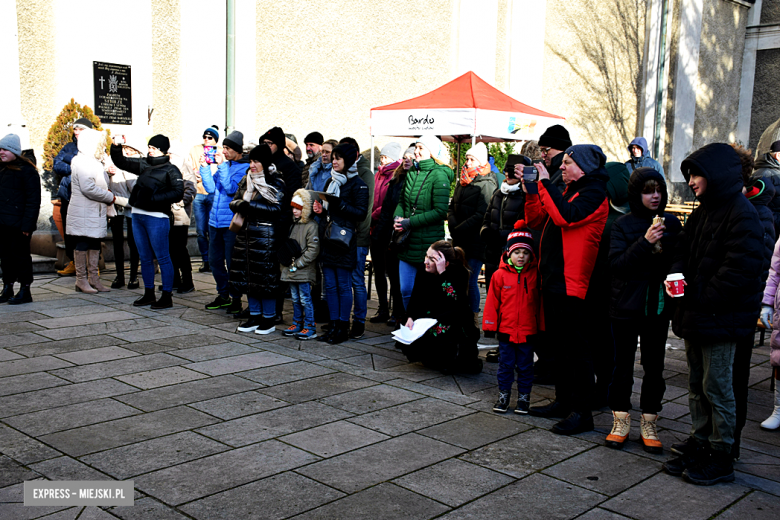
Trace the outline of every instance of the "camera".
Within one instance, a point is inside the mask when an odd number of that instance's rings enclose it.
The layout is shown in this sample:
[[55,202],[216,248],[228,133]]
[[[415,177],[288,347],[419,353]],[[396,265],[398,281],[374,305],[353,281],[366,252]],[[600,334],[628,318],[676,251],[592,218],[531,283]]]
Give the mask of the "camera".
[[523,168],[522,179],[525,182],[537,182],[539,174],[538,169],[534,166],[526,166]]
[[[538,171],[533,162],[529,157],[518,154],[508,155],[507,161],[504,167],[504,172],[507,178],[516,179],[520,179],[526,182],[536,182],[538,179]],[[515,172],[515,165],[522,165],[523,169],[522,176]]]

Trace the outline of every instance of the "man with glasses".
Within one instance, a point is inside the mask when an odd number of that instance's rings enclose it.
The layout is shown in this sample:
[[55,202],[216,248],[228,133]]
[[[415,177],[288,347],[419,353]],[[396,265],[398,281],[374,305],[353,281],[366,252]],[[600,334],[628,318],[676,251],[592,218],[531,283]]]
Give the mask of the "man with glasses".
[[563,161],[564,151],[572,145],[568,131],[562,125],[553,125],[543,133],[538,142],[545,165],[550,174],[550,182],[562,193],[565,189],[566,185],[563,180],[560,168]]
[[[199,251],[203,262],[199,272],[211,272],[208,253],[209,247],[209,216],[213,204],[214,194],[207,192],[203,185],[203,181],[200,172],[195,172],[198,180],[196,187],[197,191],[196,197],[193,203],[193,212],[195,217]],[[219,137],[218,127],[214,125],[203,131],[203,143],[196,145],[191,149],[190,154],[193,165],[201,165],[201,158],[206,162],[212,175],[217,171],[216,155],[221,154],[222,150],[218,145]]]

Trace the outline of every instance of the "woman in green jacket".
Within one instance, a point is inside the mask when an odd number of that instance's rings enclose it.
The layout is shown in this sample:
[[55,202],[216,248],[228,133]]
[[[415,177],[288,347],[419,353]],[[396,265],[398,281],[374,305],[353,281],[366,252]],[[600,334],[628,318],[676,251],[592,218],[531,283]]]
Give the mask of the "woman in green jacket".
[[447,216],[450,188],[454,178],[453,171],[445,164],[449,162],[449,156],[442,142],[433,135],[422,135],[415,144],[415,162],[407,174],[405,184],[394,214],[395,219],[394,228],[397,232],[410,231],[402,251],[398,253],[399,263],[400,290],[403,298],[404,308],[407,308],[418,269],[422,266],[428,247],[433,243],[444,238],[444,222]]

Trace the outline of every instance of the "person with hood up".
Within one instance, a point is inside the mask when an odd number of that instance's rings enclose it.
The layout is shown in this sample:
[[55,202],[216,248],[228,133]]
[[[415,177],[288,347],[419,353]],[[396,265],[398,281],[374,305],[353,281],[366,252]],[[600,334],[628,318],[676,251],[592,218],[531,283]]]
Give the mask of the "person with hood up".
[[443,143],[433,134],[427,134],[420,137],[415,145],[415,160],[412,167],[407,173],[405,183],[397,206],[394,213],[394,231],[400,233],[409,232],[402,250],[399,254],[399,279],[404,308],[408,308],[416,276],[424,261],[428,247],[433,243],[444,238],[444,221],[447,216],[450,188],[454,178],[453,172],[447,165],[449,161]]
[[466,160],[455,187],[448,213],[448,225],[454,246],[462,248],[465,252],[470,273],[469,284],[469,303],[474,316],[475,326],[479,327],[480,293],[478,282],[479,275],[485,260],[484,245],[480,237],[480,228],[494,191],[498,188],[496,176],[491,172],[487,148],[481,141],[466,152]]
[[[0,266],[2,270],[3,288],[0,298],[0,303],[20,304],[33,302],[30,289],[33,279],[32,260],[30,252],[31,235],[35,232],[40,209],[41,194],[40,177],[34,164],[23,155],[19,135],[9,134],[0,139],[0,243]],[[18,294],[14,294],[14,282],[19,282],[21,287]]]
[[238,332],[253,332],[264,336],[275,331],[276,299],[280,290],[280,271],[277,251],[286,238],[286,229],[281,224],[283,210],[281,205],[284,198],[285,186],[272,161],[272,152],[266,144],[260,144],[252,149],[249,155],[249,172],[238,184],[230,210],[244,216],[244,225],[237,234],[231,256],[231,266],[229,274],[230,290],[232,294],[248,294],[249,319],[238,327]]
[[651,168],[659,172],[663,177],[664,171],[660,163],[650,156],[647,142],[644,137],[635,137],[629,144],[627,148],[630,154],[630,159],[624,163],[629,170],[631,172],[638,168],[645,167]]
[[572,144],[569,133],[563,126],[557,124],[548,128],[540,137],[538,143],[545,165],[550,175],[550,181],[561,193],[565,190],[566,184],[563,180],[561,172],[561,167],[565,150],[572,146]]
[[388,300],[387,265],[388,256],[387,247],[389,240],[375,240],[375,230],[381,214],[384,200],[395,171],[401,164],[401,145],[395,141],[384,146],[380,152],[380,165],[379,170],[374,179],[373,207],[371,215],[370,236],[370,250],[373,263],[375,286],[379,305],[375,314],[368,320],[372,323],[380,323],[389,321],[390,315]]
[[[169,248],[171,205],[182,200],[184,193],[184,183],[179,169],[171,162],[167,153],[170,147],[170,141],[165,135],[157,134],[150,139],[148,145],[148,156],[144,159],[124,157],[122,146],[115,144],[111,146],[111,158],[115,165],[122,170],[139,173],[128,202],[133,208],[133,233],[140,256],[142,276],[144,283],[144,295],[133,303],[134,307],[150,305],[152,309],[163,309],[172,307],[172,295],[174,274]],[[153,261],[156,257],[162,276],[162,293],[158,301],[155,296],[154,286],[155,270]]]
[[[764,154],[755,161],[753,177],[764,179],[768,183],[772,184],[776,192],[780,192],[780,140],[772,143],[768,152]],[[769,208],[773,214],[776,236],[780,236],[780,197],[776,197],[769,203]]]
[[212,175],[210,165],[202,158],[200,164],[200,173],[204,188],[208,194],[215,194],[209,216],[209,265],[216,283],[218,294],[214,301],[205,305],[206,310],[227,308],[227,314],[238,315],[242,310],[241,293],[230,293],[229,274],[231,267],[233,246],[236,240],[236,234],[229,229],[234,213],[229,206],[232,201],[240,183],[249,169],[249,160],[244,157],[243,152],[244,141],[242,132],[234,131],[223,139],[222,153],[214,155],[218,170]]
[[67,216],[71,195],[71,165],[73,158],[78,154],[78,137],[84,129],[94,129],[92,122],[86,118],[80,118],[73,122],[72,127],[73,134],[72,141],[66,144],[63,147],[54,159],[52,168],[54,172],[61,177],[59,188],[57,195],[61,204],[60,210],[65,234],[64,239],[66,250],[66,256],[71,260],[63,269],[57,272],[59,276],[72,276],[76,274],[74,260],[74,249],[75,245],[67,230]]
[[554,375],[556,394],[555,400],[550,405],[531,407],[530,413],[537,416],[563,419],[551,428],[554,433],[568,435],[589,431],[594,428],[591,407],[594,390],[591,336],[592,327],[587,318],[589,314],[585,300],[608,215],[606,157],[599,146],[586,144],[570,146],[566,149],[561,166],[561,177],[567,188],[562,194],[553,183],[544,165],[538,163],[539,183],[522,181],[526,192],[525,215],[530,228],[541,229],[539,259],[542,288],[543,314],[545,318],[547,348],[554,352],[558,369]]
[[[331,344],[341,343],[349,338],[350,313],[352,309],[352,273],[357,263],[357,228],[369,211],[370,200],[368,188],[360,178],[355,163],[357,156],[357,149],[349,144],[340,144],[333,151],[333,165],[330,182],[326,185],[327,201],[314,201],[312,211],[320,216],[319,231],[321,252],[319,260],[322,267],[324,287],[331,319],[327,333],[318,337],[318,341],[325,341]],[[344,244],[338,237],[349,237],[348,243]],[[331,233],[338,236],[331,237]]]
[[762,297],[762,270],[764,259],[762,228],[758,215],[742,191],[741,163],[739,155],[729,144],[713,143],[698,149],[682,162],[681,171],[701,204],[691,214],[679,236],[679,243],[670,273],[684,275],[684,295],[678,298],[673,322],[673,332],[684,339],[689,370],[689,403],[692,424],[691,435],[683,446],[677,445],[675,450],[684,454],[665,463],[664,468],[669,474],[678,475],[695,484],[705,485],[734,481],[732,450],[734,442],[736,415],[732,376],[732,370],[737,342],[754,331]]
[[627,190],[630,213],[618,218],[612,227],[609,251],[609,271],[611,275],[611,297],[608,306],[615,346],[614,368],[608,388],[609,404],[613,414],[613,427],[606,439],[607,446],[619,449],[623,447],[630,431],[630,416],[635,357],[638,337],[641,341],[641,357],[644,374],[641,390],[640,442],[649,453],[662,453],[662,444],[657,433],[657,420],[666,386],[663,376],[665,349],[673,302],[665,293],[664,281],[673,259],[677,237],[682,227],[677,217],[665,211],[668,195],[664,176],[652,168],[643,167],[637,169],[631,174]]

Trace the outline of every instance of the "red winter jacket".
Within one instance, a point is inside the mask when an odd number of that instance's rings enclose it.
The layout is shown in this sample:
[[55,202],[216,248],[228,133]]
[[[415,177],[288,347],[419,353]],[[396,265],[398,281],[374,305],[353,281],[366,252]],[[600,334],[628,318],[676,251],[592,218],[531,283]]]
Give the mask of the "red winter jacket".
[[527,193],[525,205],[525,215],[528,226],[535,229],[542,229],[539,248],[541,286],[544,291],[585,299],[607,219],[609,206],[606,196],[606,181],[608,177],[604,169],[600,168],[569,184],[562,195],[546,178],[538,183],[538,194]]
[[486,298],[485,308],[483,314],[483,330],[496,332],[507,335],[509,342],[519,344],[528,343],[528,337],[544,329],[538,280],[538,268],[535,256],[518,275],[515,268],[507,263],[507,253],[503,254],[499,269],[493,274]]

